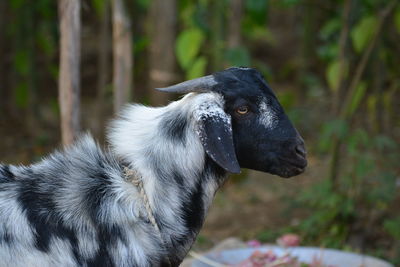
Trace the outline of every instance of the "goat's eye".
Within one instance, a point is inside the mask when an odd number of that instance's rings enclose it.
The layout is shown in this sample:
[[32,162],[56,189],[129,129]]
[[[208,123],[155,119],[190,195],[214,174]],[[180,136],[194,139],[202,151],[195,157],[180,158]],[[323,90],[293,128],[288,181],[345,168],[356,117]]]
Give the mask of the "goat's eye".
[[244,115],[248,113],[249,112],[249,108],[246,106],[242,106],[238,108],[237,107],[236,112],[240,115]]

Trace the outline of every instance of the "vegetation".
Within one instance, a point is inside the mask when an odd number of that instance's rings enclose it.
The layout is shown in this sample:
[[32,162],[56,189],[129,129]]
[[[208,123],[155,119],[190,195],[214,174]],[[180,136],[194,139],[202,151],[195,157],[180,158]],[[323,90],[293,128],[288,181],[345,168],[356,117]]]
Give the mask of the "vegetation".
[[[232,65],[251,66],[260,70],[271,84],[288,113],[306,139],[310,157],[331,162],[320,174],[321,179],[291,199],[287,206],[305,211],[298,225],[263,231],[261,238],[267,241],[288,230],[300,233],[307,244],[361,251],[383,257],[400,265],[400,208],[396,204],[400,199],[399,189],[400,165],[400,74],[398,63],[400,56],[400,6],[399,0],[340,0],[328,1],[306,0],[228,0],[219,1],[203,0],[124,0],[124,5],[132,34],[130,47],[134,58],[132,71],[127,74],[133,83],[129,93],[135,101],[151,104],[162,104],[168,101],[165,95],[155,95],[153,88],[204,75]],[[29,161],[42,155],[60,142],[57,94],[59,71],[59,44],[60,40],[58,2],[50,0],[0,0],[0,135],[4,140],[0,147],[0,160]],[[113,87],[112,48],[122,44],[112,34],[112,3],[106,0],[81,0],[81,77],[82,129],[93,129],[101,140],[104,122],[113,112]],[[6,151],[20,145],[22,149],[29,148],[30,154],[23,158],[13,158]],[[32,143],[19,141],[28,138]],[[245,175],[235,180],[246,179]]]

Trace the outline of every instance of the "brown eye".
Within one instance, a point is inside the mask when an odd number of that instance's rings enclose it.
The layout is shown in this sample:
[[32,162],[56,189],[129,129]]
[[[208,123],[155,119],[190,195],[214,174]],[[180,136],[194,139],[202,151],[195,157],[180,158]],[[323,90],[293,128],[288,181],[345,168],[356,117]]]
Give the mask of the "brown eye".
[[237,107],[236,111],[238,114],[243,115],[247,114],[249,112],[249,108],[246,106],[242,106],[238,108]]

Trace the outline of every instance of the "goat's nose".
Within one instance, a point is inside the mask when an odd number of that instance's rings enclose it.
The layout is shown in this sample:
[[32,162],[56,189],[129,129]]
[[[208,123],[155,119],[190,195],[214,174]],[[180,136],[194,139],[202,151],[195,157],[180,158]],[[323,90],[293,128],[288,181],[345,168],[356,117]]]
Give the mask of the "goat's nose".
[[307,152],[306,151],[304,144],[299,144],[295,146],[295,150],[296,154],[297,154],[302,157],[306,157]]

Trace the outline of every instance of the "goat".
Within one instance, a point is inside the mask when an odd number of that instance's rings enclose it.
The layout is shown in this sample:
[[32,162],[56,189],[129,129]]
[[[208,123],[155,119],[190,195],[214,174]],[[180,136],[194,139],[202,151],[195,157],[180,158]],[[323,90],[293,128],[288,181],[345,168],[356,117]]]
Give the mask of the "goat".
[[[243,167],[288,177],[300,174],[306,166],[304,142],[285,114],[276,97],[259,72],[253,69],[236,67],[158,90],[169,92],[188,93],[183,98],[164,107],[154,108],[137,105],[128,105],[110,125],[107,134],[110,147],[102,151],[90,135],[85,135],[73,145],[53,154],[30,166],[0,165],[0,266],[169,266],[178,266],[191,247],[204,221],[208,209],[217,190],[225,181],[228,173],[238,173]],[[159,229],[159,236],[150,222],[138,188],[124,174],[124,168],[134,170],[140,175],[144,191]]]

